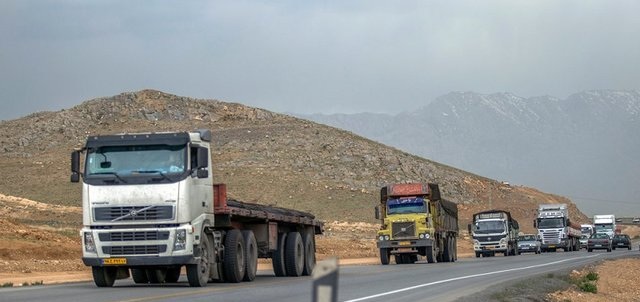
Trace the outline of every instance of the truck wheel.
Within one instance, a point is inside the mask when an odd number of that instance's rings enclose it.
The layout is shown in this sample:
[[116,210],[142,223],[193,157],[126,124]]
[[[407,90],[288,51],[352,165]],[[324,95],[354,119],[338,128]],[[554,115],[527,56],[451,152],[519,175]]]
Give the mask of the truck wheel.
[[481,254],[479,252],[475,252],[475,254],[476,258],[480,258]]
[[272,262],[273,270],[276,276],[281,277],[286,276],[286,271],[284,258],[284,254],[287,234],[285,233],[279,233],[278,236],[277,249],[272,252]]
[[181,266],[174,266],[176,267],[171,267],[167,269],[165,281],[168,283],[174,283],[178,282],[180,276],[181,270]]
[[457,249],[457,238],[455,237],[453,237],[453,244],[454,258],[454,262],[458,260]]
[[231,283],[236,283],[241,282],[245,274],[245,261],[244,240],[241,232],[237,229],[231,229],[226,235],[224,242],[224,256],[223,265],[225,281]]
[[433,247],[427,247],[426,252],[426,256],[428,264],[429,263],[434,263],[434,255]]
[[385,248],[381,248],[379,249],[380,255],[380,260],[382,265],[388,265],[390,261],[390,256],[389,249]]
[[450,242],[449,237],[445,237],[443,244],[444,249],[443,250],[441,262],[450,262],[451,260]]
[[409,263],[412,264],[413,264],[418,261],[418,255],[413,254],[415,255],[410,255],[409,258]]
[[395,263],[398,264],[404,264],[403,261],[404,259],[400,256],[402,255],[394,255]]
[[202,287],[206,285],[209,279],[210,271],[210,267],[209,263],[210,257],[210,245],[208,236],[206,234],[202,234],[200,243],[198,247],[200,259],[198,259],[196,264],[190,264],[186,266],[188,283],[192,287]]
[[167,270],[165,269],[146,269],[146,274],[150,284],[157,284],[164,283],[166,279]]
[[258,256],[257,243],[253,231],[246,230],[241,232],[244,239],[245,253],[245,273],[242,281],[252,281],[256,278]]
[[92,271],[94,282],[98,287],[112,287],[115,281],[117,273],[117,268],[113,267],[101,267],[93,266]]
[[307,276],[311,275],[316,264],[315,251],[315,246],[314,237],[313,233],[306,232],[304,239],[303,237],[304,253],[304,266],[303,270],[302,275]]
[[299,232],[289,232],[287,236],[286,244],[285,257],[285,265],[288,276],[298,277],[302,275],[302,271],[304,267],[304,248],[301,236]]
[[132,268],[131,271],[131,275],[134,282],[134,283],[139,284],[144,284],[149,283],[149,281],[146,274],[146,270],[144,269],[136,269]]

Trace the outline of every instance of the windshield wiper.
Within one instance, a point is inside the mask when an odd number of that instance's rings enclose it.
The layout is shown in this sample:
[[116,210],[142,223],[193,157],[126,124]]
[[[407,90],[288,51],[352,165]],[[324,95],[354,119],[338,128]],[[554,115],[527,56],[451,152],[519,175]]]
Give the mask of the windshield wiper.
[[[124,183],[127,183],[127,181],[122,178],[118,173],[114,172],[100,172],[96,173],[92,173],[92,175],[103,175],[107,174],[109,175],[113,175],[119,180]],[[105,181],[107,181],[106,179]]]
[[160,170],[135,170],[137,171],[132,171],[132,173],[149,174],[158,174],[163,177],[159,179],[157,178],[152,178],[152,180],[160,180],[163,178],[168,180],[172,182],[174,182],[176,181],[165,174],[165,173]]

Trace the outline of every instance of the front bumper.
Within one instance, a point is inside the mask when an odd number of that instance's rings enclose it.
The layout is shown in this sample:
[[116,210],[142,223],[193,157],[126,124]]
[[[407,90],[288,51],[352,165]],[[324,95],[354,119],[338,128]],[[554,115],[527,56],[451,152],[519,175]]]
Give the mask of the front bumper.
[[[190,255],[186,256],[179,256],[157,257],[148,256],[124,257],[102,258],[97,258],[83,257],[82,260],[86,266],[96,266],[101,267],[103,266],[120,267],[155,266],[163,266],[178,265],[195,264],[199,259]],[[113,260],[117,260],[118,264],[105,264],[105,261],[111,261]]]
[[400,249],[412,249],[416,248],[429,247],[433,246],[433,239],[409,239],[405,240],[391,240],[377,241],[377,248]]

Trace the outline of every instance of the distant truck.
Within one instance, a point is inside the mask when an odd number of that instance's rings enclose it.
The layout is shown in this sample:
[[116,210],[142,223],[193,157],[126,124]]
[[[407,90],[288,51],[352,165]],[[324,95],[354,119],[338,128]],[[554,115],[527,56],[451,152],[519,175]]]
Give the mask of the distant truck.
[[581,224],[581,233],[580,244],[581,248],[583,248],[587,249],[588,238],[595,232],[595,229],[593,225],[589,224]]
[[473,239],[474,252],[476,257],[484,257],[495,256],[496,253],[502,253],[506,256],[519,255],[518,244],[519,223],[511,216],[510,212],[502,210],[489,210],[473,214],[473,218],[472,223],[468,225],[468,230]]
[[378,231],[377,245],[379,249],[381,264],[386,265],[390,263],[390,256],[393,255],[397,264],[413,263],[418,260],[418,255],[425,256],[428,263],[439,262],[453,262],[457,260],[458,211],[456,203],[441,198],[438,184],[429,183],[408,183],[406,184],[392,184],[382,187],[380,197],[381,204],[375,207],[375,218],[381,220],[382,228]]
[[567,204],[540,204],[539,206],[537,219],[534,220],[534,227],[538,229],[538,234],[542,241],[541,248],[543,252],[554,251],[561,247],[564,251],[580,251],[581,225],[573,223],[570,219]]
[[615,215],[611,214],[604,215],[594,215],[593,220],[595,228],[595,232],[608,234],[610,238],[613,238],[616,232],[616,219]]
[[[187,279],[190,286],[201,287],[212,281],[231,282],[252,281],[256,277],[257,258],[271,258],[275,276],[293,276],[310,275],[315,267],[315,235],[323,233],[323,224],[311,214],[295,210],[241,202],[227,198],[225,184],[213,184],[211,152],[212,133],[208,129],[191,132],[151,133],[125,134],[88,137],[85,147],[71,154],[71,182],[79,182],[82,175],[83,226],[81,234],[84,265],[92,267],[93,281],[99,287],[112,287],[116,279],[132,278],[137,284],[173,282],[178,281],[182,267],[186,268]],[[85,153],[83,170],[80,155]]]

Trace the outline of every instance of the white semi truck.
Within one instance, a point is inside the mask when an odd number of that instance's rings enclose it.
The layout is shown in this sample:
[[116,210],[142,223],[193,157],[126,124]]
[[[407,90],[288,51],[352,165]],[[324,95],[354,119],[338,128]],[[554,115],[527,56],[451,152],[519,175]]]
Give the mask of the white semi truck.
[[227,198],[225,184],[213,184],[210,144],[212,137],[210,130],[199,130],[192,132],[124,134],[88,137],[85,147],[71,154],[71,182],[82,181],[83,226],[81,233],[84,264],[92,267],[94,283],[99,287],[112,287],[116,279],[132,277],[135,283],[154,283],[177,282],[184,266],[189,286],[201,287],[214,280],[226,282],[251,281],[255,278],[258,258],[271,258],[275,276],[293,276],[310,275],[315,265],[315,234],[323,233],[323,224],[311,214],[294,210],[236,201]]
[[561,248],[565,251],[580,251],[581,226],[572,222],[569,217],[569,211],[566,204],[540,204],[539,206],[537,219],[534,222],[534,226],[538,231],[538,236],[542,239],[541,248],[543,252],[552,251],[556,251],[556,249]]
[[605,215],[594,215],[593,220],[595,228],[595,232],[602,233],[606,233],[612,238],[614,237],[616,230],[616,220],[615,215],[611,214],[607,214]]

